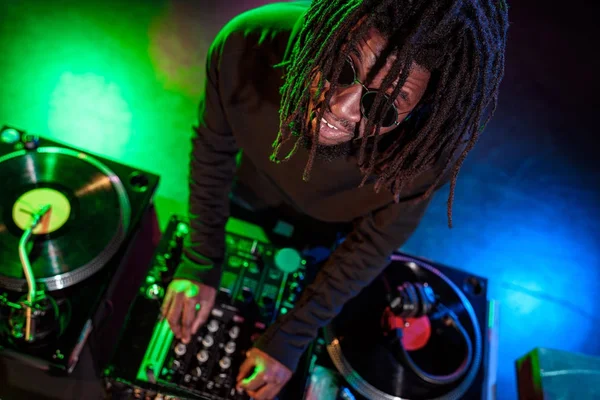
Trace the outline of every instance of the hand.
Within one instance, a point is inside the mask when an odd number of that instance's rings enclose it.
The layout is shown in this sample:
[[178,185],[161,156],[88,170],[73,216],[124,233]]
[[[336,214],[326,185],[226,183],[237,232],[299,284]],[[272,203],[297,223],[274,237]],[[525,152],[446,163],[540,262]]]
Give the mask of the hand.
[[[292,375],[292,371],[276,360],[257,348],[253,348],[246,353],[246,360],[242,363],[237,379],[237,388],[246,390],[247,394],[255,400],[269,400],[273,399],[290,379]],[[252,370],[254,366],[254,371],[252,375],[247,378],[245,378]]]
[[214,305],[216,294],[216,289],[198,282],[185,279],[174,279],[168,287],[163,303],[161,311],[162,315],[167,319],[174,335],[184,343],[188,344],[192,336],[207,320]]

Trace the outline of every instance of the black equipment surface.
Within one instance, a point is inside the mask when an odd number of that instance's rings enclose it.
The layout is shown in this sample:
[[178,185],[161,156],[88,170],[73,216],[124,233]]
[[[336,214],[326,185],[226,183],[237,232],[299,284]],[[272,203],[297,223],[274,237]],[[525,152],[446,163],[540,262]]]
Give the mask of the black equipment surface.
[[[21,392],[28,390],[43,390],[37,385],[30,385],[35,373],[27,372],[28,376],[12,376],[11,372],[25,367],[23,371],[44,371],[45,375],[67,375],[74,371],[91,335],[106,326],[115,306],[110,298],[114,293],[119,277],[125,270],[129,254],[136,241],[141,222],[148,214],[159,180],[158,176],[142,171],[9,127],[0,129],[0,175],[3,185],[0,195],[0,358],[3,362],[0,366],[0,398],[20,398],[10,392],[13,386]],[[39,232],[34,231],[33,244],[29,251],[29,256],[39,290],[43,292],[45,300],[34,307],[39,329],[31,342],[22,338],[19,314],[24,308],[24,293],[27,287],[19,260],[18,243],[23,230],[15,213],[23,209],[22,205],[30,205],[25,211],[32,212],[37,205],[32,203],[48,200],[48,194],[57,201],[57,210],[64,204],[60,202],[67,198],[69,211],[58,225]],[[63,398],[48,388],[43,391],[53,398]]]
[[[486,376],[488,325],[487,280],[456,270],[397,253],[384,274],[345,306],[342,312],[307,351],[294,377],[278,397],[283,400],[374,399],[483,399],[490,377]],[[106,372],[107,385],[113,399],[248,399],[245,394],[236,392],[234,379],[245,352],[270,322],[294,305],[295,299],[316,274],[310,251],[302,250],[302,258],[291,248],[280,248],[262,241],[229,232],[226,237],[226,255],[222,282],[216,305],[207,324],[185,345],[175,339],[167,323],[159,315],[163,297],[181,257],[181,243],[189,228],[184,219],[173,216],[158,248],[154,261],[132,307],[115,356]],[[430,336],[419,345],[419,337],[413,337],[411,346],[419,346],[403,354],[383,321],[389,319],[417,324],[425,319],[430,323]],[[281,268],[275,255],[290,254],[291,266]],[[330,386],[324,397],[323,385]],[[410,329],[403,329],[407,337],[411,335]]]
[[[440,400],[485,399],[487,395],[487,381],[494,378],[487,376],[488,346],[488,319],[487,280],[454,269],[402,254],[395,254],[390,265],[380,277],[347,304],[342,311],[323,332],[314,350],[315,364],[308,385],[306,400],[312,400],[324,398],[353,400],[397,400],[406,399],[417,400],[436,399]],[[404,293],[404,309],[390,313],[390,292],[399,287]],[[396,329],[389,329],[389,318],[396,322]],[[436,298],[427,298],[433,294]]]
[[175,339],[167,321],[161,318],[160,309],[166,289],[181,258],[182,242],[189,229],[184,219],[173,216],[159,245],[154,260],[131,308],[114,358],[106,372],[108,387],[113,399],[141,398],[160,399],[167,397],[220,400],[225,399],[248,399],[247,395],[235,391],[235,378],[246,351],[258,337],[277,317],[291,308],[305,285],[306,262],[297,250],[290,248],[278,248],[264,241],[227,232],[224,267],[220,291],[208,322],[192,338],[191,342],[186,345]]
[[44,235],[37,235],[30,251],[30,258],[36,282],[43,283],[47,291],[60,290],[78,283],[103,268],[118,250],[124,239],[130,223],[131,211],[126,189],[117,175],[97,159],[69,149],[53,146],[43,146],[33,150],[19,150],[0,157],[0,181],[4,183],[0,201],[0,258],[2,265],[0,272],[0,286],[8,290],[25,292],[28,285],[23,275],[23,269],[17,249],[23,231],[15,222],[14,213],[24,213],[28,215],[37,211],[30,201],[25,201],[21,209],[18,200],[28,193],[43,190],[40,195],[58,192],[67,199],[69,211],[65,222],[57,230]]

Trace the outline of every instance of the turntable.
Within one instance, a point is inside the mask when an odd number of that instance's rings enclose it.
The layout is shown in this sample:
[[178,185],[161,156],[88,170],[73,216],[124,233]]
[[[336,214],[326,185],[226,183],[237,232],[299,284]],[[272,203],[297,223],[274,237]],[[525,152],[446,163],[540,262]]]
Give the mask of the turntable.
[[148,211],[159,177],[5,126],[0,132],[0,272],[0,355],[46,370],[72,372],[85,342],[96,323],[95,319],[113,282],[114,275],[119,271],[144,215]]
[[324,330],[314,349],[314,363],[308,382],[304,400],[328,399],[335,400],[464,400],[488,398],[495,382],[494,356],[495,350],[493,323],[488,326],[488,321],[495,322],[494,308],[496,303],[487,301],[487,281],[455,269],[439,265],[398,252],[382,275],[356,297],[346,304],[342,311]]

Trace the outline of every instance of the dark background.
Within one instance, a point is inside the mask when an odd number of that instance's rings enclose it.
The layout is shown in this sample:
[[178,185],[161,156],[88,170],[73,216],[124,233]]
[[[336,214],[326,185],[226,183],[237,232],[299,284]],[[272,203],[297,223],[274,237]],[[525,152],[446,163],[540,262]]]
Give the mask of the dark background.
[[[403,250],[489,278],[491,295],[501,303],[500,355],[498,377],[498,399],[516,399],[514,361],[538,345],[600,356],[598,286],[600,279],[600,186],[596,120],[599,66],[596,46],[598,6],[578,0],[556,3],[533,0],[511,1],[506,73],[497,114],[467,160],[459,178],[454,209],[454,230],[446,227],[447,187],[436,196],[421,225]],[[189,140],[202,84],[205,54],[218,29],[237,13],[269,1],[237,1],[229,0],[100,2],[1,0],[0,5],[0,124],[10,124],[162,175],[162,182],[156,202],[163,225],[170,214],[186,212]]]

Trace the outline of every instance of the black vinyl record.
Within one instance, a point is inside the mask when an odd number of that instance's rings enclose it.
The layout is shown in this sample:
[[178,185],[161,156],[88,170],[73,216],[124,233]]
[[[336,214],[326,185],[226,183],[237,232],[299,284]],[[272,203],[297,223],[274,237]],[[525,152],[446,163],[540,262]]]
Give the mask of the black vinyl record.
[[83,153],[59,147],[42,147],[34,151],[19,151],[0,157],[0,180],[2,187],[0,194],[0,275],[0,287],[16,291],[27,291],[27,286],[19,253],[19,243],[24,231],[31,226],[32,217],[42,206],[49,205],[50,209],[34,230],[27,247],[27,253],[35,279],[47,290],[59,290],[80,282],[101,269],[119,249],[129,226],[130,206],[125,190],[119,178],[102,163],[94,158]]
[[[406,259],[396,259],[382,275],[356,297],[346,304],[341,312],[324,331],[329,355],[335,366],[351,387],[367,399],[405,400],[460,399],[475,377],[482,360],[482,341],[479,324],[470,303],[462,293],[452,282],[433,267]],[[406,282],[428,284],[443,304],[439,310],[445,310],[454,317],[463,328],[462,332],[448,325],[444,312],[435,310],[429,315],[410,321],[415,325],[412,331],[409,323],[403,331],[412,334],[417,342],[419,335],[427,337],[418,347],[408,350],[397,337],[384,328],[384,319],[394,314],[386,313],[390,303],[387,295],[392,287],[401,285]],[[464,371],[451,382],[436,381],[430,377],[448,377],[460,370]],[[417,366],[417,371],[410,367],[410,363]],[[465,341],[467,335],[471,348]]]

